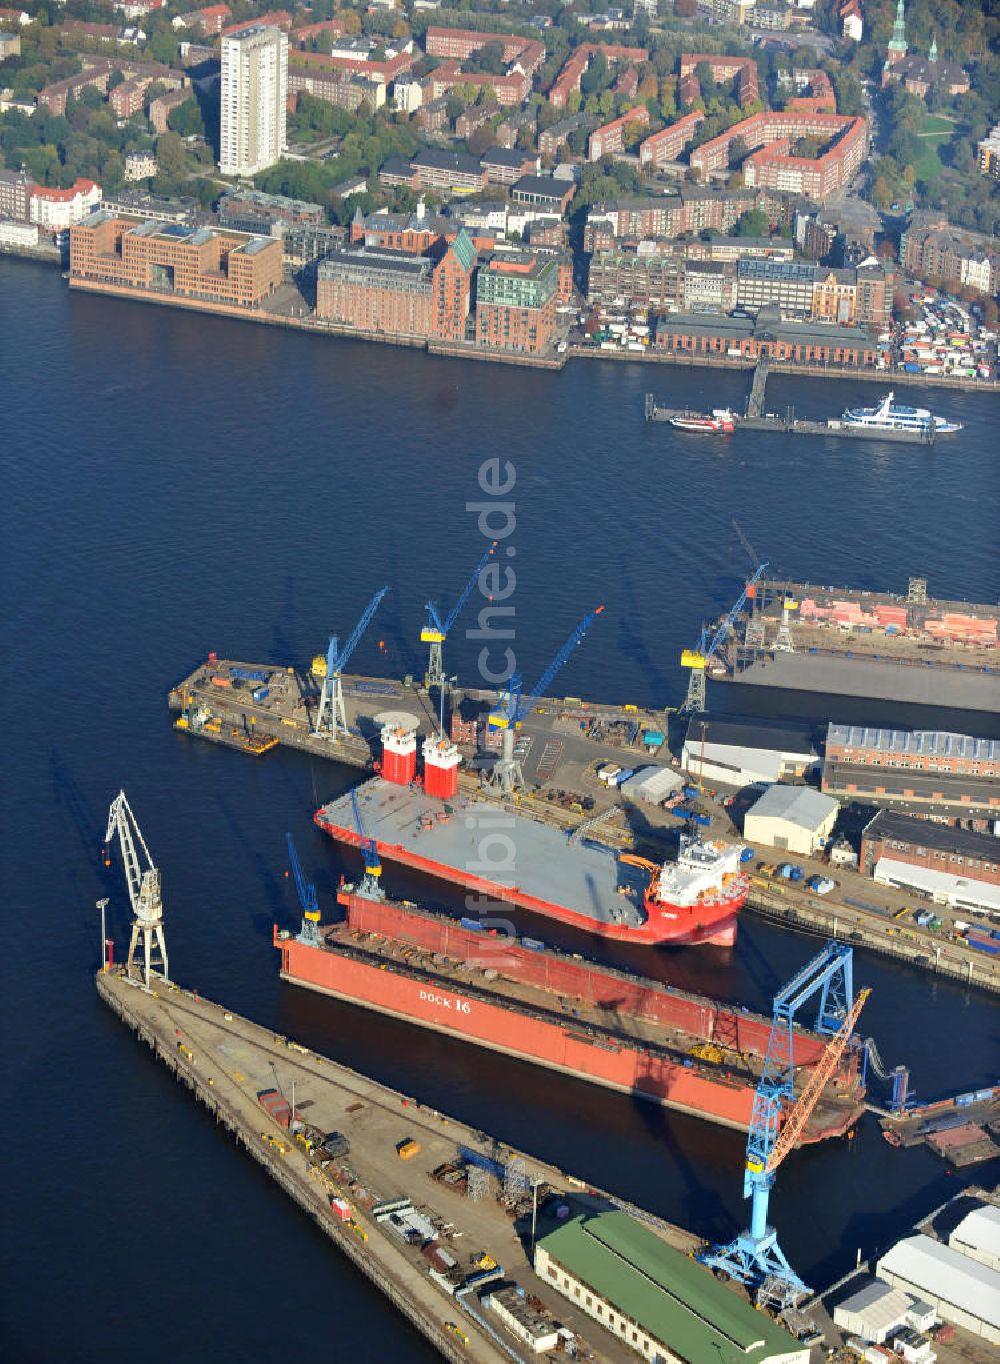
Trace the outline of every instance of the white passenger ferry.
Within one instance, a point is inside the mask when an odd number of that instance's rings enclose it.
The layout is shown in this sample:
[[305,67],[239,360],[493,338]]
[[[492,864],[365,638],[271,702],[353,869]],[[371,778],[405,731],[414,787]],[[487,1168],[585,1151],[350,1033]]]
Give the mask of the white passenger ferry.
[[846,409],[842,419],[846,426],[868,428],[874,431],[885,430],[913,431],[940,434],[954,433],[962,429],[962,425],[934,415],[928,409],[894,404],[894,395],[891,390],[877,407]]

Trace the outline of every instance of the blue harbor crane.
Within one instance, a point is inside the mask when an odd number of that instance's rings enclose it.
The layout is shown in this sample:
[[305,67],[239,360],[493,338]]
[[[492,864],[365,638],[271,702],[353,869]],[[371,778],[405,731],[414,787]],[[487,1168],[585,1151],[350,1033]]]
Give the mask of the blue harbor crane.
[[286,839],[291,869],[303,914],[301,928],[296,940],[308,946],[320,946],[322,941],[319,931],[320,914],[316,889],[312,883],[306,881],[296,850],[291,833],[287,831]]
[[[752,1200],[750,1226],[729,1244],[700,1252],[698,1258],[705,1264],[756,1289],[758,1306],[773,1306],[781,1312],[796,1304],[809,1291],[781,1252],[775,1229],[768,1225],[768,1205],[778,1166],[796,1145],[850,1041],[858,1017],[870,991],[866,988],[853,995],[853,955],[851,947],[831,940],[774,998],[772,1024],[764,1065],[755,1094],[746,1151],[743,1195]],[[819,1002],[814,1030],[831,1038],[820,1060],[813,1067],[799,1095],[795,1089],[794,1022],[796,1013],[818,994]]]
[[317,655],[312,664],[313,674],[323,679],[314,735],[327,737],[335,741],[347,735],[348,728],[344,704],[341,675],[372,619],[381,601],[390,588],[386,586],[375,593],[342,649],[338,649],[338,636],[331,635],[326,656]]
[[428,689],[434,686],[443,689],[444,681],[442,647],[455,621],[467,602],[471,593],[488,561],[496,551],[497,541],[493,541],[468,580],[449,614],[443,621],[433,601],[426,602],[427,622],[421,631],[420,642],[429,644],[429,659],[425,683]]
[[528,715],[535,709],[550,683],[566,662],[593,622],[605,610],[602,604],[581,620],[539,679],[530,695],[525,698],[522,694],[522,680],[519,673],[512,673],[506,690],[500,694],[496,708],[488,716],[489,729],[502,731],[502,749],[500,755],[484,779],[485,784],[493,791],[510,796],[525,786],[520,762],[514,751],[514,734]]
[[358,893],[366,898],[378,900],[384,898],[384,892],[380,880],[382,870],[381,859],[378,852],[376,840],[367,833],[361,811],[356,789],[351,790],[351,803],[354,822],[359,839],[365,867],[364,875],[358,887]]
[[756,585],[769,566],[765,562],[758,565],[751,578],[747,581],[739,598],[710,637],[708,629],[703,627],[698,645],[693,650],[685,649],[681,656],[681,665],[690,670],[688,691],[680,713],[704,712],[707,708],[706,685],[706,671],[710,662],[732,631],[735,621],[746,604],[754,596]]

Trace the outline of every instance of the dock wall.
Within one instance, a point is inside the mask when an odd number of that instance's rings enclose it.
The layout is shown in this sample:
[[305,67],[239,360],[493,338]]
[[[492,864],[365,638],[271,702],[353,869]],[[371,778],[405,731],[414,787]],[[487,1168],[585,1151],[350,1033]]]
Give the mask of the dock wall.
[[446,1359],[457,1364],[470,1356],[443,1327],[443,1323],[431,1317],[402,1289],[352,1233],[331,1219],[318,1188],[299,1178],[272,1147],[262,1144],[258,1134],[203,1076],[181,1064],[157,1035],[109,984],[109,978],[100,972],[95,981],[99,996],[173,1074],[231,1135],[236,1143],[251,1156],[337,1247]]
[[867,659],[828,652],[823,654],[781,653],[756,661],[730,679],[739,683],[827,694],[891,700],[904,703],[987,712],[1000,711],[1000,673],[942,664]]
[[[946,957],[930,941],[902,938],[898,933],[890,937],[885,932],[886,922],[869,914],[855,914],[850,917],[844,908],[795,904],[781,897],[779,891],[769,891],[753,886],[745,903],[744,913],[751,912],[780,925],[824,937],[847,941],[883,956],[910,964],[918,964],[930,973],[946,977],[956,982],[1000,995],[1000,973],[990,959],[974,960],[971,953]],[[955,948],[955,943],[948,943],[949,951]]]

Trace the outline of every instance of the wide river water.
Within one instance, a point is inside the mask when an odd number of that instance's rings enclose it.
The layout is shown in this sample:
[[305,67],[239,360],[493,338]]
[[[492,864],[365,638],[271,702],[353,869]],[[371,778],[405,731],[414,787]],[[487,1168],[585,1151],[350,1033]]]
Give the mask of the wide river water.
[[[173,732],[164,693],[208,651],[278,662],[309,660],[335,628],[344,637],[377,585],[393,586],[354,666],[398,675],[423,669],[418,633],[427,597],[450,603],[485,545],[473,510],[482,462],[497,455],[513,464],[514,650],[530,684],[583,613],[603,602],[607,609],[559,678],[561,691],[603,699],[675,705],[684,686],[677,655],[738,594],[747,562],[730,526],[733,516],[776,570],[808,580],[904,591],[908,574],[924,574],[938,597],[998,599],[996,398],[906,390],[967,427],[936,449],[750,435],[713,442],[642,422],[644,387],[668,405],[742,404],[744,375],[575,360],[560,376],[315,338],[71,293],[52,267],[0,259],[0,429],[6,793],[2,799],[5,1218],[1,1288],[4,1356],[21,1364],[141,1357],[148,1364],[327,1356],[377,1360],[430,1358],[430,1352],[96,1000],[91,975],[99,959],[96,900],[111,894],[114,938],[128,936],[118,853],[109,872],[100,857],[109,800],[124,784],[163,876],[172,974],[222,1002],[706,1235],[727,1236],[743,1221],[740,1136],[313,996],[278,982],[270,924],[293,917],[283,836],[289,829],[326,905],[341,868],[337,852],[310,824],[313,809],[349,784],[347,770],[280,751],[258,763]],[[783,1167],[771,1208],[786,1251],[806,1280],[820,1285],[906,1229],[959,1184],[929,1153],[891,1151],[868,1118],[854,1141],[794,1154]],[[998,1010],[987,998],[857,953],[856,980],[874,987],[862,1021],[888,1063],[907,1062],[924,1098],[996,1079]],[[817,944],[746,917],[734,953],[689,949],[655,967],[678,983],[761,1008]],[[880,392],[871,383],[772,378],[767,405],[823,417]],[[479,646],[456,627],[445,664],[475,685]],[[445,901],[440,887],[390,874],[390,889]],[[866,706],[813,699],[811,713],[863,719]],[[771,693],[753,703],[778,714],[802,707]],[[978,717],[968,727],[996,733],[996,717]]]

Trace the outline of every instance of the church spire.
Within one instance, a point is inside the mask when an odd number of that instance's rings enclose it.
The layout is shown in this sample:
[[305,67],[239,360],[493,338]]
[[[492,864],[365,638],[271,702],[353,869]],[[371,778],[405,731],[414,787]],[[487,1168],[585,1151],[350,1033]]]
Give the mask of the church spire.
[[905,15],[904,0],[898,0],[892,36],[888,45],[889,61],[897,60],[906,55],[907,45],[905,30]]
[[931,63],[934,63],[938,61],[938,49],[936,40],[936,36],[933,36],[928,56]]

